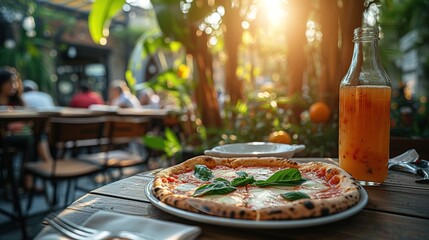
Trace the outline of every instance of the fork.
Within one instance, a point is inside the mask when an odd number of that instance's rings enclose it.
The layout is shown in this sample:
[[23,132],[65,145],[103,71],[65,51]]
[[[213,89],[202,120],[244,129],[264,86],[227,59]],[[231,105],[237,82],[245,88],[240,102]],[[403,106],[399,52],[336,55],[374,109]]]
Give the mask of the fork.
[[67,236],[77,240],[91,239],[95,240],[108,239],[113,239],[117,238],[133,240],[153,240],[150,237],[139,234],[126,231],[121,231],[116,234],[108,231],[104,231],[93,229],[78,225],[62,218],[60,218],[50,213],[45,219],[52,227]]

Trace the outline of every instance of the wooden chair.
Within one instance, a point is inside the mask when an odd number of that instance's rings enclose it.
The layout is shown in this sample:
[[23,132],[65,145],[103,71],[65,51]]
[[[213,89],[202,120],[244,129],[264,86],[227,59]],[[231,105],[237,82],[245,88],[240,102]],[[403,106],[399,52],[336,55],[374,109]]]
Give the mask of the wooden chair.
[[71,118],[51,118],[50,125],[51,132],[49,141],[52,149],[54,149],[53,154],[54,162],[29,162],[24,165],[24,172],[33,175],[33,186],[30,193],[27,209],[30,209],[35,188],[37,178],[42,179],[44,184],[45,192],[47,189],[46,181],[51,182],[53,190],[51,201],[51,207],[55,206],[57,201],[57,190],[59,181],[66,181],[67,185],[65,200],[64,204],[66,205],[68,200],[72,183],[74,186],[74,193],[77,185],[76,181],[78,178],[90,176],[100,172],[101,168],[93,164],[86,163],[72,158],[68,159],[64,159],[64,153],[71,148],[74,148],[81,141],[90,140],[94,142],[94,145],[99,145],[103,135],[103,130],[105,121],[105,117]]
[[129,167],[145,164],[147,159],[139,152],[133,152],[127,151],[119,146],[129,146],[130,141],[141,139],[146,132],[149,124],[149,119],[138,117],[115,117],[117,116],[109,118],[105,132],[108,138],[108,151],[94,154],[83,154],[79,156],[80,160],[97,165],[104,168],[112,179],[112,174],[108,173],[109,170],[115,169],[119,169],[119,178],[123,177],[123,169]]

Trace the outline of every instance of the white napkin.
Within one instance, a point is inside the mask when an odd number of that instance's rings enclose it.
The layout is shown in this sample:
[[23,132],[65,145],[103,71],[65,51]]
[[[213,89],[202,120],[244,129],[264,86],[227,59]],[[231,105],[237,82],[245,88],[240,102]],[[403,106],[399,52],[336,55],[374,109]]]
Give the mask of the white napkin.
[[117,213],[108,212],[100,210],[90,217],[84,224],[84,226],[100,230],[104,230],[113,232],[118,231],[129,231],[143,234],[154,239],[177,240],[187,239],[191,240],[196,238],[201,233],[201,229],[198,227],[158,220],[140,216],[134,216]]
[[[201,233],[201,229],[199,227],[164,221],[157,220],[140,216],[134,216],[117,213],[114,213],[100,210],[94,214],[84,222],[83,226],[99,230],[104,230],[112,232],[116,232],[127,231],[139,234],[139,233],[146,237],[158,240],[191,240],[196,238]],[[46,240],[51,239],[48,234],[41,234],[45,236],[39,236],[35,238]]]

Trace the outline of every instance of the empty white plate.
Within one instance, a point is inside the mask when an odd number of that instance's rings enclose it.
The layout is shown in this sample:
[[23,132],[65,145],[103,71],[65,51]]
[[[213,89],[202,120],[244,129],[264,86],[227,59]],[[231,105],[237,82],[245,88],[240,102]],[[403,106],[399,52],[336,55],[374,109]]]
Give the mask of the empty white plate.
[[305,149],[305,145],[294,145],[274,143],[264,142],[251,142],[247,143],[242,143],[228,144],[220,146],[214,147],[213,149],[204,151],[204,154],[215,157],[277,157],[290,158],[296,153],[301,151]]

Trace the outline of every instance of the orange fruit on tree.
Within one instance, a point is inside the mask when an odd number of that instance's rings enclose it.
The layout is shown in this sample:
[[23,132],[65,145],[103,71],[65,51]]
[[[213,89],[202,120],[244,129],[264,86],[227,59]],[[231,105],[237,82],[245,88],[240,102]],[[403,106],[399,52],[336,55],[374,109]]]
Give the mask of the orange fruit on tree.
[[292,143],[292,139],[289,133],[288,133],[284,131],[276,131],[274,132],[273,132],[269,135],[268,140],[269,142],[280,143],[286,144],[290,144]]
[[326,122],[330,119],[332,112],[329,106],[324,102],[319,101],[312,104],[309,109],[310,120],[314,123],[321,123]]

